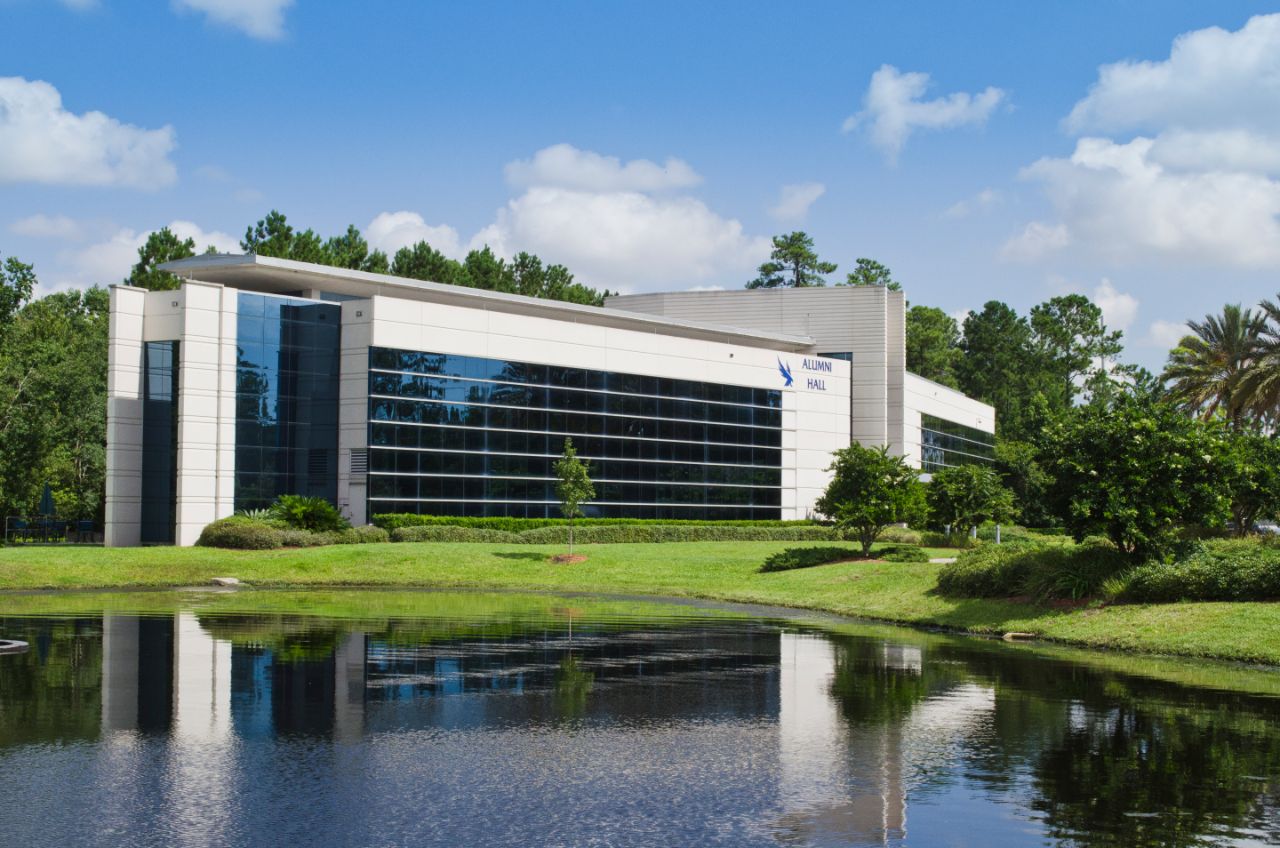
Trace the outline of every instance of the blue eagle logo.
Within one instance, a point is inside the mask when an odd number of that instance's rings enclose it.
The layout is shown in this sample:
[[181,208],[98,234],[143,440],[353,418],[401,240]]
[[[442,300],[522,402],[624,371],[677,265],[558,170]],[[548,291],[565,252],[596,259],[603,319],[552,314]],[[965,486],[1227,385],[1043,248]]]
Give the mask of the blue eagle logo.
[[785,381],[784,387],[790,387],[793,383],[793,378],[789,366],[783,363],[779,357],[778,360],[778,369]]

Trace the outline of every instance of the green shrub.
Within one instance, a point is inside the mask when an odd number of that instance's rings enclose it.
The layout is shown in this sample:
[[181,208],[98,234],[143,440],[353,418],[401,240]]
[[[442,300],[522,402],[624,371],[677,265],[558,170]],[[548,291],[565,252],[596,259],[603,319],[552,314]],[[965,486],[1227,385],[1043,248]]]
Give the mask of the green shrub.
[[971,549],[978,546],[979,541],[973,539],[966,534],[958,532],[950,535],[940,532],[926,531],[921,534],[920,544],[925,547],[944,548]]
[[235,549],[254,550],[263,550],[281,547],[283,531],[263,521],[242,517],[231,517],[215,521],[205,527],[196,543],[200,546]]
[[[717,524],[689,525],[599,525],[578,528],[575,533],[576,542],[590,544],[725,541],[830,541],[833,537],[832,529],[813,525],[784,527],[734,526]],[[566,544],[568,539],[568,526],[556,526],[523,531],[517,537],[524,544]]]
[[759,570],[763,573],[767,573],[811,567],[858,558],[858,552],[852,548],[842,547],[811,547],[809,548],[789,548],[769,556]]
[[519,542],[519,537],[515,534],[505,531],[466,527],[444,526],[417,526],[415,527],[398,527],[391,532],[390,540],[396,542]]
[[320,531],[312,531],[294,528],[287,528],[280,531],[281,535],[281,546],[286,547],[315,547],[339,544],[342,538],[340,533]]
[[878,539],[883,542],[913,545],[921,545],[924,534],[920,531],[904,527],[898,527],[896,526],[887,528],[880,533]]
[[1039,598],[1083,598],[1100,594],[1109,580],[1127,569],[1127,559],[1108,541],[1090,539],[1076,546],[1057,545],[1037,542],[986,545],[960,555],[955,562],[944,566],[938,576],[938,589],[943,595],[980,598],[1027,596]]
[[350,528],[350,524],[332,504],[324,498],[295,495],[281,495],[271,507],[272,515],[294,529],[324,532],[339,532]]
[[900,545],[887,547],[873,553],[874,558],[889,562],[929,562],[930,558],[928,552],[918,546],[908,545]]
[[1278,600],[1280,596],[1280,549],[1251,539],[1206,541],[1194,547],[1189,554],[1171,563],[1153,562],[1139,566],[1131,571],[1118,593],[1119,600],[1140,602]]
[[339,535],[339,544],[355,544],[386,543],[390,541],[390,535],[387,530],[373,525],[363,525],[342,531]]
[[[389,531],[402,527],[429,526],[453,526],[506,531],[516,533],[534,529],[567,526],[567,520],[562,518],[520,518],[495,516],[485,517],[438,516],[407,513],[374,514],[372,523]],[[778,520],[741,520],[719,521],[666,519],[587,518],[575,520],[575,526],[579,528],[590,526],[723,526],[746,527],[809,527],[818,526],[815,522],[807,520],[782,521]]]

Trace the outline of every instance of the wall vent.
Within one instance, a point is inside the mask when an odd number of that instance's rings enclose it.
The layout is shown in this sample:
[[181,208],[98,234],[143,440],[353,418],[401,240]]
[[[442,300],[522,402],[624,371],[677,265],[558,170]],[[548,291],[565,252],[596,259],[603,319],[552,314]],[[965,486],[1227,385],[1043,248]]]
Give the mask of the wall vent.
[[367,474],[368,468],[368,452],[367,448],[353,448],[350,452],[350,473],[353,475],[363,475]]

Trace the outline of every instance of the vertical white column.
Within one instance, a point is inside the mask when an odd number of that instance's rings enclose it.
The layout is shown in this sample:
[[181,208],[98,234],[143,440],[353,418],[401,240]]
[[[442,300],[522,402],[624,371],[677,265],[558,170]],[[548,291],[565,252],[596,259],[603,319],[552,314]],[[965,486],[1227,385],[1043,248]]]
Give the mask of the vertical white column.
[[236,289],[223,287],[220,291],[220,321],[218,391],[217,458],[215,503],[217,518],[229,516],[234,512],[236,421],[238,294]]
[[219,512],[226,499],[220,496],[219,485],[223,478],[220,465],[226,454],[220,443],[223,408],[223,371],[234,368],[234,358],[224,366],[221,333],[227,320],[223,313],[223,286],[187,281],[182,287],[183,303],[179,352],[179,375],[178,430],[175,543],[179,545],[193,545],[206,524],[230,512]]
[[342,305],[339,400],[338,468],[337,489],[338,506],[354,525],[366,524],[371,517],[367,514],[367,474],[363,472],[352,473],[352,452],[368,452],[368,384],[369,352],[374,306],[374,300],[346,301]]
[[125,286],[112,286],[110,290],[107,421],[105,530],[104,543],[109,546],[134,546],[140,544],[142,446],[142,365],[146,290]]
[[886,442],[889,446],[891,455],[906,455],[905,406],[905,314],[906,307],[905,294],[901,292],[886,291],[885,315],[886,367],[886,409],[887,425]]

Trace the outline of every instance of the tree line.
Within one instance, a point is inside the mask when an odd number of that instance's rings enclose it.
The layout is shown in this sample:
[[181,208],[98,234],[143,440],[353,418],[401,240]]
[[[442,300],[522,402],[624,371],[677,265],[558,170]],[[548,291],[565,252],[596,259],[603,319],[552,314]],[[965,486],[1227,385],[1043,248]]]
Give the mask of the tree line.
[[[399,249],[390,257],[381,250],[371,249],[360,230],[351,224],[343,234],[324,238],[310,228],[299,231],[289,224],[285,215],[275,210],[248,227],[239,247],[246,253],[447,284],[597,306],[611,293],[607,289],[599,290],[575,281],[574,275],[563,265],[545,263],[536,255],[522,251],[508,261],[496,255],[488,246],[470,250],[462,261],[449,258],[424,240]],[[125,283],[153,290],[174,289],[181,283],[177,277],[157,268],[163,263],[195,256],[198,248],[193,238],[181,239],[166,227],[149,235]],[[217,252],[210,246],[205,253]]]

